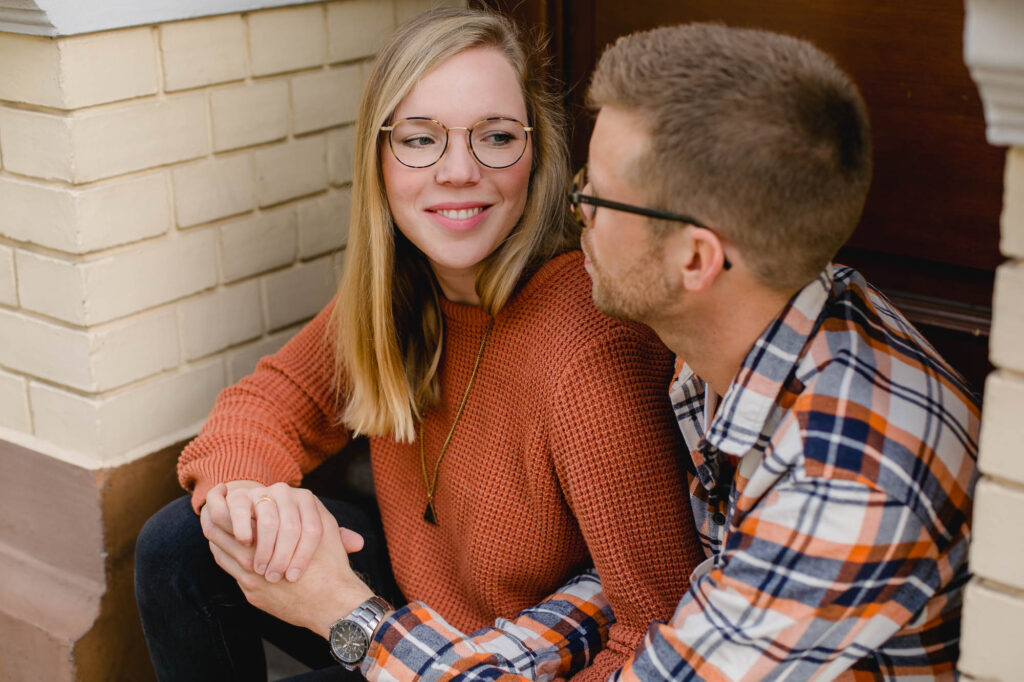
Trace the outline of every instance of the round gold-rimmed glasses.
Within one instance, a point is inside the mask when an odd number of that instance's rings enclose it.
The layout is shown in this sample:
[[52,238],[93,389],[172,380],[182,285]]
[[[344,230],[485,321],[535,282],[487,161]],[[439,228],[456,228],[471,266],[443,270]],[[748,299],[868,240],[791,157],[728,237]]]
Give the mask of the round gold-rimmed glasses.
[[410,117],[396,121],[391,125],[381,126],[380,131],[388,133],[390,149],[399,163],[412,168],[425,168],[437,163],[443,156],[448,147],[450,130],[467,130],[467,141],[470,152],[481,165],[495,170],[512,166],[522,158],[527,147],[529,135],[534,129],[511,117],[491,117],[483,119],[468,127],[448,127],[438,121],[425,117]]
[[[709,230],[714,231],[696,218],[686,215],[604,199],[581,193],[587,186],[586,169],[585,165],[575,174],[569,196],[570,204],[575,218],[581,226],[588,227],[592,226],[594,215],[598,207],[604,207],[610,209],[644,216],[659,219],[683,223]],[[731,268],[731,264],[728,258],[723,258],[723,269],[727,270]]]

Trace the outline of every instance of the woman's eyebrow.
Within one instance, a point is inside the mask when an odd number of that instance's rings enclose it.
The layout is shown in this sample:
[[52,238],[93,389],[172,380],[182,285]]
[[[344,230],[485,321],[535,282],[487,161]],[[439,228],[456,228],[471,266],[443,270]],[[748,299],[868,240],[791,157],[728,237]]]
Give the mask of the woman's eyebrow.
[[[482,114],[479,118],[475,118],[473,123],[483,120],[494,118],[506,118],[513,119],[518,121],[522,120],[520,116],[494,111]],[[398,120],[412,118],[423,118],[437,121],[446,125],[445,121],[440,118],[436,115],[430,114],[412,113],[400,116],[394,115],[391,119]]]

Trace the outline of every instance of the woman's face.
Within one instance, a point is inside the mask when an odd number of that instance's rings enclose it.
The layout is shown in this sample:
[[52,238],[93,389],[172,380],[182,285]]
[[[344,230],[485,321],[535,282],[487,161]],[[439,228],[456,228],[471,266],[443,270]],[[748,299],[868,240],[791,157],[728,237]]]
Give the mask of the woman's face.
[[[524,211],[532,161],[532,137],[522,157],[512,166],[496,170],[480,164],[470,152],[466,130],[450,130],[447,150],[436,164],[423,168],[413,168],[400,164],[385,141],[381,150],[382,171],[391,212],[400,231],[427,257],[445,296],[456,302],[479,304],[474,285],[478,266],[508,236]],[[396,108],[392,121],[418,116],[436,120],[449,128],[468,127],[483,119],[496,116],[509,117],[528,124],[526,106],[516,74],[506,57],[495,48],[470,48],[447,59],[421,79]]]

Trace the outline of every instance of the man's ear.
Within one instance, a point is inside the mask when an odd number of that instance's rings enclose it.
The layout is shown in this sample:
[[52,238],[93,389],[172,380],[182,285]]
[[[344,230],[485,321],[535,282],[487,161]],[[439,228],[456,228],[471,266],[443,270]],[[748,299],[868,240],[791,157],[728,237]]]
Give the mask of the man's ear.
[[687,291],[699,291],[707,288],[728,266],[722,242],[718,235],[709,229],[689,225],[682,233],[682,249],[680,253],[683,257],[679,261],[683,283]]

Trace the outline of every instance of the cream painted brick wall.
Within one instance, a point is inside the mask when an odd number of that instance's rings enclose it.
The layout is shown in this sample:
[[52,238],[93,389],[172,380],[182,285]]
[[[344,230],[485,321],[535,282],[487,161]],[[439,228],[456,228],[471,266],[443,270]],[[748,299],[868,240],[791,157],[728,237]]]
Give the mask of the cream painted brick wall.
[[970,549],[970,567],[975,576],[996,581],[1024,591],[1024,525],[1017,522],[1007,524],[1007,520],[1024,518],[1024,489],[1002,484],[986,477],[977,484],[974,504],[973,537]]
[[964,601],[961,652],[957,668],[976,679],[1010,682],[1021,679],[1021,672],[1024,668],[1024,649],[1021,645],[1020,624],[1024,622],[1024,595],[1000,591],[974,580],[966,589]]
[[216,89],[211,94],[212,130],[215,151],[222,151],[282,139],[288,134],[290,110],[288,82],[282,80],[267,81]]
[[18,274],[19,301],[25,309],[43,313],[55,318],[83,326],[88,324],[86,310],[87,302],[83,268],[60,258],[45,254],[15,250],[15,264]]
[[337,280],[333,265],[333,259],[329,256],[276,273],[262,277],[266,303],[268,325],[271,330],[277,330],[313,316],[328,303],[335,292]]
[[199,94],[189,94],[151,102],[86,112],[77,117],[73,126],[75,144],[72,151],[77,167],[72,182],[85,182],[151,167],[178,162],[204,155],[209,151],[206,96]]
[[31,434],[31,421],[28,404],[27,383],[23,377],[0,370],[0,427],[7,428]]
[[997,268],[994,291],[993,320],[990,341],[990,357],[992,364],[998,367],[1024,372],[1024,297],[1024,262],[1008,262]]
[[60,54],[56,39],[0,32],[0,100],[31,103],[43,106],[62,108],[63,104],[60,76]]
[[395,8],[396,21],[399,25],[413,16],[434,6],[442,4],[455,4],[453,3],[436,2],[433,0],[394,0]]
[[309,6],[262,11],[248,15],[251,62],[253,74],[259,76],[286,72],[319,66],[326,61],[326,28],[324,22],[324,10],[322,5]]
[[297,248],[297,217],[294,205],[266,212],[225,224],[220,228],[222,272],[224,281],[229,282],[287,265],[295,260]]
[[158,91],[155,36],[153,28],[145,27],[77,36],[60,39],[62,70],[65,93],[64,108],[73,109],[153,94]]
[[331,2],[199,19],[56,39],[0,36],[0,165],[0,409],[0,425],[105,461],[187,432],[205,417],[218,390],[252,371],[259,358],[278,349],[333,296],[347,232],[351,191],[354,120],[369,60],[393,26],[400,4],[392,0],[338,0]]
[[101,458],[114,457],[171,434],[181,434],[202,421],[211,409],[217,394],[224,386],[224,372],[223,359],[217,358],[195,365],[186,367],[169,375],[130,387],[101,398],[91,398],[37,382],[30,382],[29,392],[37,436],[61,447],[98,453]]
[[260,206],[268,206],[321,191],[328,187],[328,179],[326,161],[326,139],[323,134],[294,140],[255,151],[258,199]]
[[300,203],[298,210],[299,258],[308,259],[341,248],[346,244],[350,214],[351,192],[347,187],[340,190],[332,191],[323,196]]
[[0,304],[4,304],[14,306],[18,304],[17,299],[15,270],[14,265],[14,250],[8,247],[0,245]]
[[0,111],[0,145],[3,149],[5,167],[11,171],[40,178],[82,183],[202,156],[209,151],[206,97],[202,94],[189,94],[166,99],[91,109],[68,116],[56,116],[40,112],[10,110]]
[[328,174],[331,184],[339,185],[353,182],[353,167],[355,126],[344,126],[344,127],[330,131],[327,136]]
[[95,325],[159,305],[211,287],[217,283],[214,230],[204,229],[183,234],[178,238],[142,244],[100,259],[78,263],[70,262],[44,255],[18,252],[16,256],[20,301],[24,308],[79,325]]
[[55,39],[0,33],[0,99],[62,109],[73,109],[154,94],[158,91],[155,45],[152,28],[136,28]]
[[393,3],[389,0],[345,0],[341,2],[332,2],[327,5],[328,51],[330,62],[347,61],[375,54],[387,39],[395,27]]
[[180,362],[180,353],[177,317],[172,308],[166,307],[103,326],[90,331],[91,366],[94,376],[93,392],[110,390],[178,366]]
[[166,24],[160,27],[160,42],[163,59],[165,90],[172,91],[243,79],[247,71],[246,54],[247,50],[244,20],[238,14]]
[[274,353],[286,344],[301,327],[298,326],[286,329],[234,350],[228,353],[226,358],[228,373],[228,382],[232,384],[252,373],[261,358]]
[[150,173],[142,176],[123,178],[91,185],[84,189],[0,176],[0,233],[17,240],[29,242],[71,253],[85,253],[165,234],[170,227],[170,199],[167,180],[163,173]]
[[4,366],[11,370],[58,382],[83,390],[89,390],[93,383],[90,369],[89,352],[89,339],[87,333],[0,309],[0,327],[5,331],[0,336],[0,357]]
[[1024,258],[1024,148],[1012,148],[1007,152],[1004,180],[1004,202],[1001,220],[1001,252],[1008,257]]
[[979,452],[979,468],[983,474],[995,475],[1024,485],[1024,460],[1020,450],[1024,437],[1024,375],[1003,371],[997,371],[990,374],[986,380],[984,407]]
[[10,238],[66,251],[75,251],[76,231],[75,191],[65,186],[26,181],[19,178],[0,176],[0,205],[3,209],[0,213],[0,233]]
[[74,176],[72,148],[72,121],[71,117],[0,107],[0,147],[2,151],[4,168],[10,171],[46,179],[69,180]]
[[250,211],[255,207],[254,167],[251,155],[245,152],[178,167],[172,171],[177,222],[179,226],[191,226]]
[[186,359],[191,360],[220,351],[228,347],[260,336],[263,330],[262,308],[258,281],[254,279],[188,300],[180,304],[183,346]]
[[347,251],[345,250],[339,250],[332,255],[332,267],[336,275],[336,279],[340,281],[341,275],[344,269],[345,258]]
[[464,7],[468,4],[463,0],[394,0],[395,4],[395,8],[396,22],[400,24],[415,15],[437,6],[451,6]]
[[164,172],[156,172],[94,184],[75,193],[74,243],[62,249],[74,253],[85,253],[146,239],[166,233],[171,226],[169,186]]
[[81,331],[0,309],[0,327],[6,331],[0,338],[0,357],[7,368],[84,391],[96,392],[112,389],[176,366],[180,358],[177,340],[177,322],[172,310],[165,309],[89,331]]
[[113,452],[105,452],[103,426],[98,414],[103,401],[63,390],[54,386],[33,381],[29,386],[29,399],[34,418],[34,431],[36,436],[50,443],[76,451],[92,453],[102,459],[113,456]]
[[292,78],[291,88],[292,94],[293,128],[296,135],[348,123],[354,122],[357,115],[362,79],[360,65],[351,65],[299,75]]

